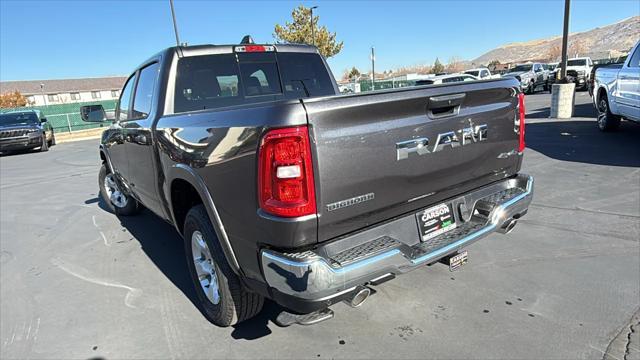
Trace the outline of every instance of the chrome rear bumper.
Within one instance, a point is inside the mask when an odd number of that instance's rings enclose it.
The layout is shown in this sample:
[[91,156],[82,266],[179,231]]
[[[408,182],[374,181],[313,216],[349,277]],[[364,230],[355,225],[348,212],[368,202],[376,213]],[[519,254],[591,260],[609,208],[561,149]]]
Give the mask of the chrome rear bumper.
[[[354,290],[357,286],[366,284],[391,274],[397,275],[434,262],[496,231],[505,232],[508,224],[526,213],[533,195],[533,177],[521,174],[515,177],[478,189],[451,200],[458,225],[457,228],[424,242],[418,240],[419,235],[417,229],[415,239],[397,239],[384,235],[358,243],[345,249],[338,244],[342,239],[314,250],[295,253],[282,253],[270,250],[261,251],[262,270],[268,285],[282,293],[307,300],[325,301]],[[416,219],[411,214],[384,226],[405,226]]]

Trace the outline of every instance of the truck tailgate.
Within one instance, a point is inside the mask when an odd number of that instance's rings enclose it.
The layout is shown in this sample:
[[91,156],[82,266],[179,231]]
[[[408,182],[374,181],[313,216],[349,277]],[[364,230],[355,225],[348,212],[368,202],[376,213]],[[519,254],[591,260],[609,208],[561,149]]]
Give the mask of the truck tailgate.
[[514,128],[517,111],[517,82],[513,79],[494,80],[412,88],[344,96],[303,100],[309,122],[315,170],[316,199],[319,218],[318,241],[324,241],[436,204],[445,199],[518,173],[522,158],[517,152],[519,138]]

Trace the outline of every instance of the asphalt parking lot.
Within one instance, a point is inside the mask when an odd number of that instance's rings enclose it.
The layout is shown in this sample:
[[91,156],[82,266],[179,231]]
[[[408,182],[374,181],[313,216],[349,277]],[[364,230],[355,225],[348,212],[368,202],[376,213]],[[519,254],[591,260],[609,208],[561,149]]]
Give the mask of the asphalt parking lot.
[[640,126],[623,122],[620,131],[605,134],[598,131],[588,93],[577,93],[576,117],[568,120],[548,120],[549,93],[528,96],[527,148],[523,171],[536,177],[536,191],[530,211],[509,236],[496,234],[469,247],[469,264],[453,274],[443,265],[422,268],[378,287],[375,295],[363,306],[354,310],[343,304],[334,305],[335,318],[313,326],[278,327],[272,322],[280,309],[270,302],[256,319],[231,328],[217,328],[208,323],[193,304],[194,293],[188,277],[180,238],[171,226],[147,212],[135,218],[120,219],[102,209],[97,197],[98,139],[57,145],[46,153],[17,154],[0,157],[0,357],[5,358],[497,358],[603,358],[608,348],[611,359],[640,358],[640,324],[636,314],[640,305]]

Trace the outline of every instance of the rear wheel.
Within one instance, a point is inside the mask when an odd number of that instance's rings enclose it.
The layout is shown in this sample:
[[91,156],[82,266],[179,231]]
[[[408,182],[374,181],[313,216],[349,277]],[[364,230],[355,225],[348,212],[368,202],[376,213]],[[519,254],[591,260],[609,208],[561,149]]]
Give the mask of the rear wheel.
[[184,240],[188,266],[202,311],[206,318],[215,325],[226,327],[251,318],[261,311],[264,299],[261,295],[247,291],[229,265],[203,205],[197,205],[187,213],[184,226]]
[[104,162],[99,172],[99,181],[100,195],[108,208],[118,216],[128,216],[133,215],[139,212],[142,206],[131,196],[123,192],[117,180],[107,167]]
[[56,145],[55,135],[52,131],[51,136],[51,140],[49,140],[49,147]]
[[598,119],[597,117],[598,128],[602,131],[610,131],[614,130],[618,128],[620,124],[621,118],[611,113],[606,95],[602,95],[599,100],[598,105]]

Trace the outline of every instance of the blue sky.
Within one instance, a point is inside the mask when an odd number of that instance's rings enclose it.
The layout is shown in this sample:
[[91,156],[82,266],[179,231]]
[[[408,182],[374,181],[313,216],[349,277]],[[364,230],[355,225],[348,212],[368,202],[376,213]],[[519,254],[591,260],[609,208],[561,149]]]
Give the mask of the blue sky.
[[[181,40],[193,44],[210,43],[219,44],[238,43],[244,34],[251,34],[257,42],[271,42],[274,25],[289,20],[292,9],[301,3],[307,6],[316,5],[321,24],[338,33],[338,39],[344,41],[344,51],[328,61],[337,77],[348,67],[356,66],[365,71],[370,70],[369,49],[372,44],[376,49],[376,69],[380,71],[420,63],[432,63],[437,56],[444,61],[454,56],[464,59],[472,59],[497,46],[507,43],[559,35],[562,30],[563,1],[556,0],[540,1],[333,1],[191,1],[175,0],[176,10]],[[0,0],[0,80],[16,80],[125,75],[143,60],[164,47],[171,46],[175,43],[168,0],[128,1],[56,1]],[[609,24],[640,13],[640,2],[636,0],[573,0],[570,31],[575,32]]]

